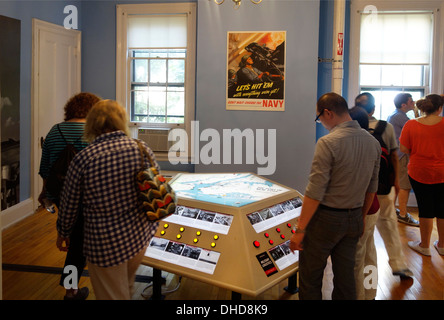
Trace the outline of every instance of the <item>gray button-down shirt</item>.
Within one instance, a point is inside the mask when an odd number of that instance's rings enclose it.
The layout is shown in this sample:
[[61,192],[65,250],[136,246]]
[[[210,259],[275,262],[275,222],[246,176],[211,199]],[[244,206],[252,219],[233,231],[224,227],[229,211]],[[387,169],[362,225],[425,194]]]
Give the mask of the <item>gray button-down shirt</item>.
[[[399,147],[399,138],[401,134],[403,126],[404,126],[406,122],[411,119],[406,115],[406,113],[399,109],[396,109],[387,119],[388,122],[393,126],[396,138]],[[405,154],[398,149],[398,158],[401,159]]]
[[378,141],[365,130],[360,127],[357,121],[353,120],[342,123],[331,130],[330,133],[319,139],[316,145],[315,152],[308,184],[305,193],[305,195],[313,199],[321,201],[321,204],[331,207],[338,208],[354,208],[363,206],[365,192],[376,192],[378,188],[378,177],[380,162],[381,147]]

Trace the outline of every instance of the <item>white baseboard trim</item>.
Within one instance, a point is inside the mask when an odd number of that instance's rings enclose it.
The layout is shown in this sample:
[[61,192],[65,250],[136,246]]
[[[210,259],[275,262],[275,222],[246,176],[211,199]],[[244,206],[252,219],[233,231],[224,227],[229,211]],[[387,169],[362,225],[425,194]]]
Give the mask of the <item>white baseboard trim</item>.
[[1,211],[1,229],[3,230],[7,228],[29,216],[34,213],[33,206],[33,201],[29,198],[11,207]]

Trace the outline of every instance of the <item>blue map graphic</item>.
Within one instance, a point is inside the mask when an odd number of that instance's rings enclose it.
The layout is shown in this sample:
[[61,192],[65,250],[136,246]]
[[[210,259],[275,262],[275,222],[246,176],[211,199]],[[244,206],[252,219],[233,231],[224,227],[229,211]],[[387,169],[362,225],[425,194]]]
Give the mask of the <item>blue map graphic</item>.
[[231,173],[226,174],[181,174],[172,181],[171,185],[179,197],[187,198],[207,202],[236,207],[240,207],[288,191],[288,189],[273,183],[267,180],[250,173]]

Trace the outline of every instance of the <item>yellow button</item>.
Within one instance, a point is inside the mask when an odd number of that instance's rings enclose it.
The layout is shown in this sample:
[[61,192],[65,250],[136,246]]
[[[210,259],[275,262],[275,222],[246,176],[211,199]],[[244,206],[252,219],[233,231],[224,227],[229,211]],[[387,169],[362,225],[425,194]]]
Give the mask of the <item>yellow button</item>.
[[182,237],[181,234],[177,234],[176,238],[179,239]]
[[169,225],[166,223],[166,225],[165,223],[163,227],[166,228],[164,229],[168,228]]
[[193,242],[196,243],[199,241],[197,238],[194,238]]
[[200,236],[201,234],[200,230],[199,232],[198,230],[196,233],[197,236]]
[[218,235],[214,235],[213,239],[214,237],[214,240],[218,240],[219,236]]
[[213,241],[211,244],[211,248],[212,246],[214,248],[216,245],[215,241],[214,243]]
[[184,227],[180,227],[179,231],[180,229],[180,232],[182,232],[186,229]]
[[165,231],[163,230],[159,233],[162,235],[166,234],[165,233]]

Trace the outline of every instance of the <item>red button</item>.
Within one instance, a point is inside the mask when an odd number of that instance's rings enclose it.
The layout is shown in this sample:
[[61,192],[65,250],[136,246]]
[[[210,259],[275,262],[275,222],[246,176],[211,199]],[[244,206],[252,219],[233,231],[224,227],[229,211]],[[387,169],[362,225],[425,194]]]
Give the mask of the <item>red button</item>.
[[283,239],[285,239],[285,235],[281,234],[280,237]]
[[291,231],[294,235],[296,232],[293,228]]
[[275,242],[273,240],[269,240],[269,244],[271,245]]
[[292,225],[291,224],[291,223],[287,223],[287,225],[290,229]]
[[279,234],[281,231],[281,229],[280,228],[276,228],[276,230]]
[[254,247],[258,248],[260,245],[259,241],[254,241],[253,243]]
[[270,234],[266,233],[263,235],[267,238],[270,236],[268,235]]

